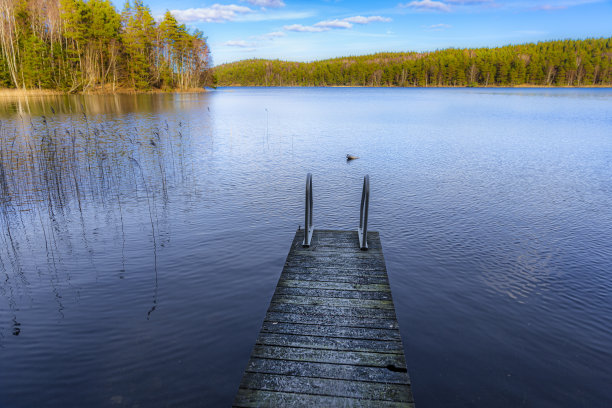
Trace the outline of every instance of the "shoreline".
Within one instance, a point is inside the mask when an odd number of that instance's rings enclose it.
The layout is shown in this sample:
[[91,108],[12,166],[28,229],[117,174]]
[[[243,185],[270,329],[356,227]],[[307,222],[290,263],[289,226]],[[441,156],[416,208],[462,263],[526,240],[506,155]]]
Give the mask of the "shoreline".
[[226,87],[227,88],[257,87],[264,88],[374,88],[378,89],[391,88],[405,88],[426,89],[430,88],[435,89],[439,88],[458,89],[468,89],[472,88],[477,89],[512,89],[531,88],[554,89],[577,89],[600,88],[612,88],[612,84],[606,85],[595,85],[573,86],[564,85],[562,86],[553,86],[541,85],[525,84],[510,86],[498,86],[494,85],[484,86],[404,86],[375,86],[353,85],[324,85],[318,86],[312,85],[289,85],[285,86],[273,85],[269,86],[261,85],[244,85],[233,84],[229,85],[217,85],[218,88]]
[[151,94],[189,93],[202,93],[209,92],[204,88],[177,89],[173,90],[159,90],[159,89],[144,91],[139,91],[132,89],[120,89],[113,91],[100,89],[84,92],[75,92],[71,93],[63,91],[43,89],[28,89],[0,88],[0,97],[18,97],[41,96],[58,96],[81,95],[128,95]]
[[[274,85],[270,86],[260,85],[244,85],[233,84],[229,85],[218,85],[218,88],[353,88],[392,89],[503,89],[612,89],[612,84],[608,85],[562,86],[553,86],[524,84],[512,86],[407,86],[403,87],[399,86],[374,86],[352,85],[324,85],[320,86],[290,85],[284,86]],[[22,89],[0,88],[0,98],[15,98],[28,97],[86,95],[96,95],[100,96],[121,95],[165,94],[180,93],[178,94],[201,93],[205,93],[210,91],[203,88],[177,90],[158,90],[138,91],[131,89],[122,89],[114,91],[98,90],[83,92],[70,93],[62,91],[39,89]]]

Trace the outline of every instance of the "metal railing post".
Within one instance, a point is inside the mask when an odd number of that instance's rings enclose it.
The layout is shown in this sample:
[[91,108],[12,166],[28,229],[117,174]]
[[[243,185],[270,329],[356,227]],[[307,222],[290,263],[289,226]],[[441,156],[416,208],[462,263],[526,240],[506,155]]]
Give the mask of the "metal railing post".
[[312,174],[308,172],[306,180],[305,203],[305,222],[304,237],[303,246],[309,248],[313,232],[313,206],[312,183]]
[[367,241],[367,226],[368,218],[369,200],[370,192],[369,175],[365,175],[364,179],[361,202],[360,211],[360,219],[358,231],[359,242],[361,250],[368,250]]

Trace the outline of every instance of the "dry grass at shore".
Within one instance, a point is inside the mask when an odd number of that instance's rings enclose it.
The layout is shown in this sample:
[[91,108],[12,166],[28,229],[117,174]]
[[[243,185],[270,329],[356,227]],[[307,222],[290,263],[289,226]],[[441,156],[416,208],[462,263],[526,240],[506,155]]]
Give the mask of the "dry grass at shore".
[[[113,89],[109,87],[92,89],[85,92],[79,92],[75,94],[93,94],[97,95],[114,94],[142,94],[165,93],[198,93],[205,92],[207,91],[203,88],[173,89],[165,90],[154,89],[145,91],[126,88]],[[57,90],[35,89],[20,89],[0,88],[0,97],[16,98],[34,96],[57,95],[68,95],[69,93]]]
[[63,93],[61,92],[52,90],[32,89],[14,89],[0,88],[0,97],[19,97],[28,96],[51,95],[58,95]]

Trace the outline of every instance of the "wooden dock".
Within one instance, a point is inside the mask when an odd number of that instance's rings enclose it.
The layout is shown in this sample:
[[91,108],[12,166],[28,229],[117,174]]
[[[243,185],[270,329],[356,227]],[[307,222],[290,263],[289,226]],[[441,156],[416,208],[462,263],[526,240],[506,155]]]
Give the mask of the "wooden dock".
[[234,402],[234,407],[298,407],[302,406],[325,407],[414,407],[404,353],[379,236],[377,232],[368,232],[367,239],[369,250],[360,250],[357,231],[314,230],[310,247],[303,248],[304,230],[296,232],[291,248]]

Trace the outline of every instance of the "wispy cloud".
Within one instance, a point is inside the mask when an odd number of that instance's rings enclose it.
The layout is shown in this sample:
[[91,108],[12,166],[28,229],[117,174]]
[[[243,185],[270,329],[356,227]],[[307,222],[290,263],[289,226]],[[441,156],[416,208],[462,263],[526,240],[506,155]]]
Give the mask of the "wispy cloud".
[[452,26],[448,24],[441,23],[439,24],[434,24],[426,27],[430,30],[433,31],[441,31],[445,29],[451,28]]
[[274,31],[276,32],[271,32],[263,35],[260,37],[265,38],[274,38],[285,37],[287,34],[285,32],[281,31]]
[[501,9],[513,9],[539,11],[551,11],[567,9],[573,7],[605,2],[608,0],[507,0],[498,2],[495,0],[439,0],[454,11],[461,7],[464,8],[472,8],[484,10]]
[[606,2],[610,0],[534,0],[530,1],[522,0],[517,0],[498,6],[506,8],[516,8],[525,10],[540,11],[553,11],[569,9],[570,8]]
[[222,43],[222,45],[226,46],[244,48],[254,47],[256,45],[254,42],[250,42],[242,40],[232,40]]
[[284,7],[285,3],[281,0],[241,0],[253,5],[263,7],[271,8],[275,8]]
[[287,36],[286,32],[282,31],[274,31],[276,32],[271,32],[264,34],[251,36],[250,38],[258,40],[269,41],[270,41]]
[[557,10],[567,9],[568,6],[562,5],[555,5],[546,4],[542,5],[536,6],[531,9],[536,10],[552,11]]
[[282,28],[287,31],[302,32],[319,32],[328,31],[331,29],[326,27],[306,26],[299,24],[295,24],[291,25],[287,25]]
[[412,1],[408,3],[400,3],[398,6],[402,8],[410,8],[421,11],[433,11],[450,12],[451,10],[450,6],[442,2],[433,0],[415,0],[417,1]]
[[367,17],[361,16],[352,16],[354,17],[349,17],[342,20],[344,21],[357,24],[367,24],[373,22],[390,22],[393,20],[390,18],[379,16],[371,16]]
[[207,8],[193,8],[182,10],[171,10],[171,13],[179,20],[185,22],[219,22],[232,21],[236,19],[238,15],[254,12],[249,7],[231,4],[232,5],[225,5],[215,4]]
[[264,12],[255,12],[246,14],[242,14],[236,17],[234,21],[241,22],[256,22],[265,21],[288,20],[296,20],[308,18],[313,17],[317,13],[314,11],[291,11],[267,10]]
[[353,16],[342,19],[326,20],[318,22],[311,26],[305,26],[300,24],[296,24],[282,27],[287,31],[308,32],[322,32],[334,29],[350,29],[356,24],[364,25],[374,22],[388,22],[393,21],[389,18],[380,16],[371,16],[367,17],[361,16]]
[[446,3],[448,3],[466,5],[481,4],[492,3],[495,1],[491,0],[445,0]]
[[345,29],[352,28],[353,24],[347,21],[335,19],[336,20],[328,20],[319,22],[313,25],[316,27],[320,27],[338,29]]

